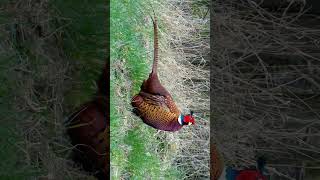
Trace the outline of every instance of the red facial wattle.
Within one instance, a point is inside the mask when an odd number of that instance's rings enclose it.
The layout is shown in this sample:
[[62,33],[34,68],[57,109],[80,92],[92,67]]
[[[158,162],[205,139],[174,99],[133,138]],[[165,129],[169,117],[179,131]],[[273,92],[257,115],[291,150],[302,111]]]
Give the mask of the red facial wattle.
[[193,116],[191,115],[188,115],[184,116],[184,122],[187,124],[192,123],[190,124],[195,124],[195,120]]

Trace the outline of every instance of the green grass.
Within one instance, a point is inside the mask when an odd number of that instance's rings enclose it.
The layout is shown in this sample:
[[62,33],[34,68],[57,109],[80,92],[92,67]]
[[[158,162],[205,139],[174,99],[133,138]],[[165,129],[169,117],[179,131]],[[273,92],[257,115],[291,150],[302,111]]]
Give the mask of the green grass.
[[139,134],[142,133],[137,130],[130,130],[125,138],[125,143],[131,146],[132,149],[128,157],[128,169],[134,178],[139,178],[146,177],[146,175],[150,177],[158,177],[161,173],[160,174],[160,169],[159,160],[156,155],[151,152],[147,151],[144,143],[148,142],[142,137],[144,136],[145,138],[146,134],[147,133]]
[[[160,142],[154,136],[155,130],[143,124],[141,120],[135,121],[132,117],[131,113],[130,100],[133,95],[139,91],[141,83],[148,75],[150,67],[150,61],[147,56],[143,41],[150,41],[153,34],[152,23],[147,23],[143,20],[148,13],[140,11],[144,5],[132,0],[119,0],[121,1],[111,0],[111,83],[111,151],[112,177],[115,179],[120,179],[120,177],[130,177],[130,179],[144,179],[148,178],[157,179],[165,177],[167,179],[179,179],[180,173],[174,169],[164,171],[162,164],[160,154],[155,150]],[[130,125],[126,130],[124,120],[124,116]],[[118,91],[127,94],[122,98],[118,96]]]

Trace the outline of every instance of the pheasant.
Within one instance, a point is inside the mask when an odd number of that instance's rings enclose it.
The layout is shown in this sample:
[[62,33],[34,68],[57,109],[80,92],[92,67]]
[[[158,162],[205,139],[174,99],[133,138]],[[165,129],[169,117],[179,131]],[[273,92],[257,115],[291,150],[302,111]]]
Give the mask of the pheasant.
[[71,143],[76,147],[73,149],[74,161],[82,165],[83,169],[94,174],[99,180],[104,180],[108,178],[110,173],[109,168],[109,135],[110,133],[109,124],[106,119],[110,117],[109,116],[107,110],[109,109],[107,103],[108,102],[107,97],[106,86],[105,88],[107,82],[106,77],[107,71],[105,68],[101,77],[98,82],[98,91],[97,96],[90,101],[82,105],[79,110],[72,114],[68,120],[69,124],[67,126],[67,132],[71,140]]
[[195,122],[192,111],[189,115],[183,115],[177,107],[172,97],[168,91],[162,86],[160,82],[157,74],[158,54],[158,37],[157,20],[155,16],[154,20],[152,17],[154,32],[154,55],[152,69],[148,79],[144,80],[140,88],[140,92],[133,97],[131,101],[131,104],[133,108],[133,112],[143,120],[143,122],[152,127],[160,130],[169,131],[177,131],[181,129],[183,125],[188,125],[195,124]]

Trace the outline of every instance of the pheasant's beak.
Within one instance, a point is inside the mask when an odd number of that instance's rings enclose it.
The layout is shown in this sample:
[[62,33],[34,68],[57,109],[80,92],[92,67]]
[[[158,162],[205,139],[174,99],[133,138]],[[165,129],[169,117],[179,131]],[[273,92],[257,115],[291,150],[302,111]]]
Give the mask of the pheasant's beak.
[[189,122],[188,125],[192,125],[192,122]]

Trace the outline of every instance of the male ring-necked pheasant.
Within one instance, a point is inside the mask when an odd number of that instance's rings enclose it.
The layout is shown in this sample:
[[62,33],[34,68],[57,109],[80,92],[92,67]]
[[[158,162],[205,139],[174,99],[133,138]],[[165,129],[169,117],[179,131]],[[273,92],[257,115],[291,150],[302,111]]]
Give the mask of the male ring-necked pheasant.
[[143,122],[157,129],[167,131],[176,131],[181,129],[185,125],[190,125],[195,123],[192,111],[189,115],[183,115],[177,107],[172,97],[168,91],[162,86],[160,82],[157,74],[158,54],[158,41],[157,22],[156,17],[153,19],[151,18],[153,22],[154,32],[154,56],[152,70],[150,74],[148,79],[143,82],[139,93],[133,97],[131,103],[134,109],[133,112],[141,118]]

